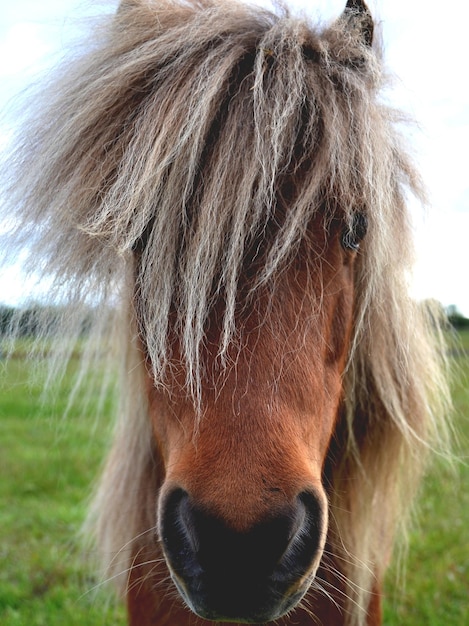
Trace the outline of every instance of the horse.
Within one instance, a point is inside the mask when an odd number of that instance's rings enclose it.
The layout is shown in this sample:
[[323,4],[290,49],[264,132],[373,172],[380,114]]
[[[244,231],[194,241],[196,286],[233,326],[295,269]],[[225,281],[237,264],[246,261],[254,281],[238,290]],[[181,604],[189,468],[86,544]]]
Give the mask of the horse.
[[413,256],[409,195],[425,202],[423,186],[401,135],[403,117],[382,98],[387,76],[371,13],[362,0],[348,0],[342,16],[321,27],[283,6],[263,8],[236,0],[122,0],[116,13],[99,23],[85,46],[51,78],[33,100],[8,159],[7,205],[15,208],[11,241],[27,253],[26,267],[48,281],[51,302],[68,303],[52,332],[65,339],[52,353],[52,378],[58,376],[86,322],[84,373],[91,367],[92,350],[118,397],[115,432],[87,521],[107,577],[115,582],[126,603],[130,626],[148,626],[247,623],[343,626],[379,626],[383,580],[397,540],[405,531],[414,497],[432,451],[446,446],[448,391],[440,319],[409,295],[408,278]]

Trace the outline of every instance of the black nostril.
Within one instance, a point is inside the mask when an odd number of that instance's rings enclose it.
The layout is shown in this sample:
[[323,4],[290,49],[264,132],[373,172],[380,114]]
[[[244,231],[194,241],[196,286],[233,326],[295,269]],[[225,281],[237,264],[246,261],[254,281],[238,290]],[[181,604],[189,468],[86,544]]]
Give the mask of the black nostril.
[[167,556],[174,571],[183,578],[200,574],[200,566],[196,557],[199,550],[199,543],[193,522],[192,506],[188,493],[181,489],[174,489],[169,495],[164,503],[161,524],[161,537]]
[[321,548],[322,539],[324,531],[324,515],[322,505],[315,494],[308,491],[304,491],[297,497],[296,520],[295,531],[293,536],[279,566],[279,573],[289,573],[290,576],[302,576],[310,567],[312,561]]

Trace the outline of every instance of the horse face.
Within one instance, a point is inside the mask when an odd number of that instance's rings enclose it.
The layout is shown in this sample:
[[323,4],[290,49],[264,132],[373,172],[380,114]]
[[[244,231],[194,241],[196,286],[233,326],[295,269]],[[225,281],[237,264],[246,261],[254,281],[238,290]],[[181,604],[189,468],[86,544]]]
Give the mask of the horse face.
[[208,330],[204,356],[205,371],[213,373],[204,382],[201,419],[197,421],[194,406],[183,391],[184,367],[175,363],[165,392],[155,388],[149,375],[148,394],[155,439],[165,471],[158,504],[158,530],[163,552],[172,577],[185,602],[197,614],[205,619],[254,623],[274,620],[296,606],[313,580],[323,552],[327,530],[327,498],[320,478],[341,399],[341,376],[345,361],[352,314],[353,292],[353,252],[341,246],[339,233],[329,240],[330,233],[315,246],[320,252],[314,262],[299,262],[286,271],[273,297],[260,296],[254,307],[240,319],[240,337],[231,355],[231,365],[217,372],[217,314]]

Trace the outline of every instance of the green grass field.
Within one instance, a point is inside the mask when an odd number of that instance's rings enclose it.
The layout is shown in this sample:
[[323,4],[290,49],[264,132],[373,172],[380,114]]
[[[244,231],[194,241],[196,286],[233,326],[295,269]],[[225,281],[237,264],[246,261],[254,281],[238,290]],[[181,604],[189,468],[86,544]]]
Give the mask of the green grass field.
[[469,624],[469,331],[461,335],[457,344],[453,399],[455,407],[455,429],[458,441],[455,451],[459,459],[452,470],[445,460],[438,461],[424,483],[419,503],[417,522],[410,539],[410,549],[405,565],[405,578],[402,579],[400,569],[396,565],[389,571],[384,622],[386,626],[461,626]]
[[[54,406],[40,403],[41,379],[28,385],[30,371],[22,358],[10,360],[3,373],[3,383],[0,393],[0,618],[1,626],[84,626],[123,625],[125,621],[124,609],[101,588],[99,577],[94,575],[77,537],[86,509],[86,500],[104,455],[109,427],[104,416],[97,422],[90,407],[89,417],[77,408],[70,410],[66,420],[60,417],[66,404],[68,375],[58,393]],[[385,624],[391,626],[462,626],[469,622],[469,466],[458,462],[456,476],[442,460],[435,467],[425,484],[421,500],[421,513],[411,540],[403,588],[402,568],[394,567],[390,572],[386,589]],[[463,338],[465,354],[456,357],[460,368],[459,380],[455,384],[456,424],[462,442],[458,453],[467,460],[469,446],[469,332]]]
[[60,417],[66,406],[68,394],[67,383],[71,378],[66,376],[52,406],[41,404],[41,386],[40,373],[34,385],[28,383],[30,373],[22,358],[14,358],[7,363],[0,397],[0,463],[2,479],[0,486],[0,622],[3,626],[79,626],[96,626],[125,624],[123,608],[111,600],[108,594],[98,592],[100,580],[93,575],[85,554],[77,537],[85,514],[87,497],[103,456],[107,438],[105,419],[97,420],[76,408],[71,408],[66,419]]

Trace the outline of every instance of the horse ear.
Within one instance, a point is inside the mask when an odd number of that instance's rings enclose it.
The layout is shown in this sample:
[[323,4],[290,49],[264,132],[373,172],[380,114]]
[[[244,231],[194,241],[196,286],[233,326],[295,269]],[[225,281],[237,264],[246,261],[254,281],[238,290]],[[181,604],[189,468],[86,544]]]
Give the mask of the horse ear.
[[345,20],[351,27],[351,28],[359,30],[364,44],[371,47],[373,39],[374,24],[372,16],[367,6],[363,0],[347,0],[346,6],[341,19]]
[[140,0],[120,0],[117,10],[118,14],[122,13],[127,10],[138,8],[139,8],[142,4]]

